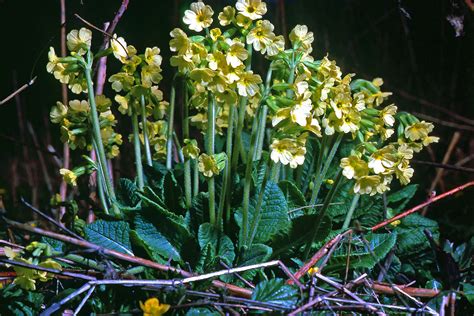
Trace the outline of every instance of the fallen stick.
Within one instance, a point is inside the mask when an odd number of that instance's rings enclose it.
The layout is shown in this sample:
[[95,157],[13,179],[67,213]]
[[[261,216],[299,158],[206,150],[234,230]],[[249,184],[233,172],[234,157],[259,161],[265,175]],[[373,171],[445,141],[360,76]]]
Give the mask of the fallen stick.
[[[401,285],[396,286],[401,289],[406,293],[412,296],[417,297],[422,297],[431,298],[436,296],[439,294],[439,290],[422,288],[418,288],[405,286]],[[377,293],[385,294],[390,295],[394,295],[396,294],[395,290],[389,284],[378,282],[373,282],[370,287]]]

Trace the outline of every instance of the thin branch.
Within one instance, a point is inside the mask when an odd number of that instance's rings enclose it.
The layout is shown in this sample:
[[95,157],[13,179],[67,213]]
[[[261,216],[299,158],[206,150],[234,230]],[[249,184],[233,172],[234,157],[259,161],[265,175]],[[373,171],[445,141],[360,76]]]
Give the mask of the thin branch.
[[412,160],[411,162],[414,164],[418,164],[423,165],[432,166],[436,168],[448,169],[451,170],[463,172],[474,173],[474,168],[459,167],[459,166],[449,164],[441,163],[426,161]]
[[[398,289],[403,289],[404,292],[412,296],[417,297],[422,297],[431,298],[435,297],[439,294],[439,290],[432,289],[420,288],[410,287],[402,285],[397,285]],[[372,282],[371,287],[375,292],[388,295],[392,295],[396,294],[394,289],[388,284],[379,282]]]
[[[106,33],[110,34],[114,34],[113,33],[120,20],[127,9],[129,2],[129,0],[123,0],[117,12],[112,21],[108,27],[106,31]],[[104,37],[104,40],[101,46],[100,50],[104,50],[107,47],[108,43],[108,39]]]
[[34,83],[37,78],[37,76],[36,76],[30,80],[30,81],[19,88],[2,100],[0,102],[0,106],[4,104],[22,92],[29,87],[34,84]]
[[474,186],[474,181],[471,181],[439,195],[437,196],[431,197],[425,202],[393,217],[378,224],[369,229],[372,231],[375,231],[393,222],[401,219],[409,215],[418,211],[431,204],[463,190],[469,187]]

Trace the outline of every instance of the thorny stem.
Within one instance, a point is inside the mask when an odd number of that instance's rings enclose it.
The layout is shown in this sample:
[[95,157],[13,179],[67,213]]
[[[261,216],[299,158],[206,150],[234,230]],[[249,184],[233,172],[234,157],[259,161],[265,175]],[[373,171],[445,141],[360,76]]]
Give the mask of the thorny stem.
[[[206,133],[207,141],[207,154],[210,156],[214,155],[215,143],[215,100],[213,95],[209,93],[208,110],[208,118],[207,135]],[[210,177],[208,180],[209,205],[209,217],[211,225],[216,225],[215,215],[215,181],[214,177]]]
[[344,230],[348,228],[350,223],[355,209],[356,209],[360,196],[359,194],[355,194],[351,203],[350,208],[347,214],[344,222],[342,228]]
[[168,122],[167,145],[167,150],[166,155],[167,153],[166,162],[166,166],[169,171],[172,167],[173,145],[173,132],[174,116],[175,108],[176,90],[175,86],[176,76],[174,77],[172,85],[170,95],[170,102],[168,116]]
[[133,134],[133,138],[135,157],[135,163],[137,178],[138,186],[139,190],[142,190],[144,186],[143,170],[141,154],[140,141],[139,134],[138,117],[136,109],[132,109],[132,122]]
[[100,168],[101,168],[104,182],[107,190],[108,195],[112,202],[112,205],[115,215],[120,215],[120,212],[115,204],[116,200],[116,196],[111,180],[108,168],[107,167],[107,162],[104,148],[101,136],[100,126],[97,108],[96,106],[92,80],[91,76],[92,68],[92,58],[91,53],[92,52],[88,51],[87,56],[87,63],[85,66],[84,72],[87,84],[89,102],[91,109],[90,113],[90,117],[93,129],[93,137],[95,138],[97,150],[97,154]]
[[150,141],[148,135],[147,117],[145,103],[145,99],[144,95],[141,95],[140,104],[141,102],[141,112],[142,126],[144,142],[145,153],[146,161],[148,166],[152,166],[152,159],[150,145]]

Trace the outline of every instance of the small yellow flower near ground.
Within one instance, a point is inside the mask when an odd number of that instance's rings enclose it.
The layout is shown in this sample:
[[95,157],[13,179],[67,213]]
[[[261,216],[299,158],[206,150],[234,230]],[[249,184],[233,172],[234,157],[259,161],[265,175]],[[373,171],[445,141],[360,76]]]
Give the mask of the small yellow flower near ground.
[[226,26],[232,23],[232,22],[235,18],[235,14],[236,12],[234,8],[230,6],[226,6],[221,13],[219,13],[218,17],[220,25],[225,26]]
[[401,225],[401,221],[399,220],[395,220],[395,221],[389,224],[394,227],[395,227],[399,225],[400,223]]
[[308,274],[311,276],[315,275],[314,274],[319,272],[319,267],[315,267],[317,266],[313,267],[308,270]]
[[195,159],[199,156],[200,150],[198,146],[197,141],[194,139],[184,139],[184,145],[182,149],[184,157],[187,159]]
[[202,2],[195,2],[190,4],[190,10],[186,10],[182,21],[190,27],[188,28],[197,32],[201,32],[205,28],[209,27],[213,21],[212,17],[214,12],[210,6],[206,5]]
[[143,312],[143,316],[158,316],[163,315],[170,309],[170,305],[161,303],[159,301],[157,298],[148,298],[145,303],[139,302],[139,305]]

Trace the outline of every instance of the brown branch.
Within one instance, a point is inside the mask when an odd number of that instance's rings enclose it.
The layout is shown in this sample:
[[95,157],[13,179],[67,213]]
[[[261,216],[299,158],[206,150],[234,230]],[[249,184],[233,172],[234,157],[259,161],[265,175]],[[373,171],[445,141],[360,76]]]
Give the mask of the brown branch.
[[474,127],[467,125],[460,124],[449,121],[446,121],[442,119],[439,119],[435,117],[420,113],[416,112],[412,114],[416,115],[415,116],[423,119],[428,120],[437,124],[440,125],[456,129],[461,130],[472,132],[474,132]]
[[[112,21],[106,30],[106,33],[111,34],[113,34],[114,31],[119,22],[126,10],[128,6],[129,2],[129,0],[123,0],[117,12]],[[102,50],[106,49],[109,39],[105,37],[102,44],[100,50]]]
[[425,202],[393,217],[378,224],[369,229],[373,232],[393,222],[401,219],[411,214],[416,212],[433,203],[437,201],[445,198],[456,193],[474,185],[474,181],[471,181],[439,195],[437,196],[431,197]]
[[[432,289],[420,288],[410,287],[402,285],[398,285],[396,286],[406,293],[412,296],[418,297],[422,297],[431,298],[436,296],[439,294],[439,290]],[[397,293],[395,289],[391,287],[391,285],[385,283],[379,282],[372,282],[371,287],[375,292],[383,294],[392,295],[396,295]]]
[[19,94],[30,86],[34,84],[34,83],[37,78],[37,76],[35,76],[35,77],[25,84],[13,92],[5,98],[4,99],[0,101],[0,105],[2,105],[9,101],[9,100],[13,98]]
[[474,173],[474,168],[471,168],[461,167],[456,164],[456,165],[441,163],[427,161],[411,160],[412,164],[416,164],[423,165],[432,166],[436,168],[439,168],[451,170],[462,172]]
[[[121,253],[113,250],[107,249],[92,243],[75,238],[34,227],[13,221],[6,218],[3,218],[9,226],[36,234],[42,235],[48,237],[68,243],[84,248],[90,249],[98,252],[104,255],[108,256],[131,263],[159,270],[165,272],[172,272],[185,277],[196,277],[191,273],[181,269],[157,263],[150,260]],[[212,283],[215,287],[227,290],[235,295],[245,297],[251,297],[253,291],[216,280],[212,281]]]

